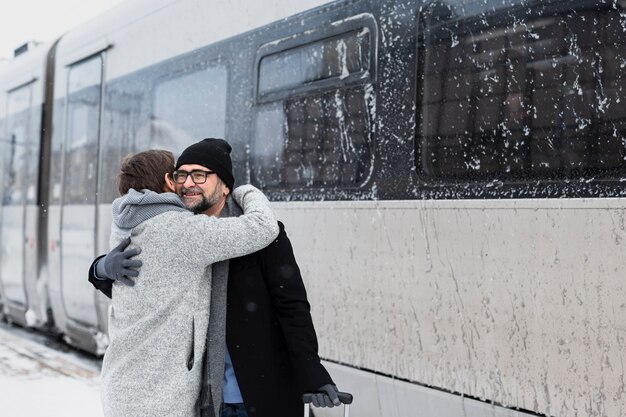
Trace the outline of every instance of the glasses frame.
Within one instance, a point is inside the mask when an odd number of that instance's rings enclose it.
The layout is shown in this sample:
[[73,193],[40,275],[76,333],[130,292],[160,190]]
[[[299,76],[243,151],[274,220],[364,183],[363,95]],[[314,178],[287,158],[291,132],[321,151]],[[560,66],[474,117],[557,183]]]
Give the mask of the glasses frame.
[[[184,184],[187,180],[190,176],[195,185],[196,184],[204,184],[207,180],[210,175],[217,172],[209,170],[203,170],[197,169],[191,171],[177,170],[172,173],[172,178],[176,184]],[[197,181],[193,176],[200,173],[204,177],[201,181]],[[184,179],[181,181],[177,179],[177,175],[185,173]]]

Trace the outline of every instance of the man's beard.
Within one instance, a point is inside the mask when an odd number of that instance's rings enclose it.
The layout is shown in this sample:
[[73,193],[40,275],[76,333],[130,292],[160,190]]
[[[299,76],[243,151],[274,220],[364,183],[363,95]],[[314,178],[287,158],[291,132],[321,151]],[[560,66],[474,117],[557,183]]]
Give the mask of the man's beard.
[[[192,205],[185,207],[191,211],[195,214],[201,214],[208,210],[220,201],[221,195],[220,190],[216,187],[213,193],[207,198],[204,194],[200,194],[200,200]],[[191,189],[183,188],[178,192],[179,197],[183,198],[185,192],[189,191]]]

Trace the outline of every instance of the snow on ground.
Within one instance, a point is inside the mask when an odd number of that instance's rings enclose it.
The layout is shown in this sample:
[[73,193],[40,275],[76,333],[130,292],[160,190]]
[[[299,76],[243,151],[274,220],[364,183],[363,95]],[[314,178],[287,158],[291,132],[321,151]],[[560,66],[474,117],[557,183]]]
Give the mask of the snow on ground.
[[99,393],[99,383],[100,361],[80,354],[60,344],[52,342],[46,337],[0,323],[0,417],[102,417]]

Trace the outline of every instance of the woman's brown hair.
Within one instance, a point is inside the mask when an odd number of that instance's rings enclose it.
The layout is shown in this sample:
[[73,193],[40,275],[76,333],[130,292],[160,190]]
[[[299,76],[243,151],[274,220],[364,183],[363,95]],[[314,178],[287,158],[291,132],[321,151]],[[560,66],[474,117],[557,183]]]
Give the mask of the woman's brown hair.
[[171,175],[175,168],[175,159],[171,152],[164,150],[149,150],[126,156],[122,162],[120,172],[117,177],[118,190],[121,195],[125,195],[131,188],[138,190],[147,189],[159,193],[164,192],[166,184],[165,179],[165,174]]

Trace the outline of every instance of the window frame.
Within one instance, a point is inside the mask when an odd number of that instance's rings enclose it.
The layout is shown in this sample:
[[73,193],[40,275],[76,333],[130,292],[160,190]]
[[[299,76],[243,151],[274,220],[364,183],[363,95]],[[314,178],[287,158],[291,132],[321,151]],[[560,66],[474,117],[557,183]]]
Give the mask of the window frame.
[[[330,23],[328,27],[317,27],[303,32],[265,43],[258,48],[256,54],[254,62],[253,96],[257,105],[264,104],[296,96],[308,96],[339,88],[344,88],[362,84],[375,83],[377,78],[378,27],[374,15],[367,13],[363,13],[355,16]],[[259,91],[261,61],[269,56],[308,45],[320,41],[334,39],[351,32],[357,32],[368,28],[370,34],[369,51],[369,66],[367,70],[349,74],[346,78],[333,77],[296,86],[270,92],[261,95]]]
[[[14,126],[15,115],[26,112],[27,115],[25,127],[26,142],[22,144],[26,155],[30,146],[28,140],[32,132],[33,100],[34,88],[37,78],[33,78],[28,81],[17,86],[7,91],[6,98],[6,111],[4,119],[4,132],[2,132],[4,139],[2,147],[10,150],[12,155],[16,151],[17,143],[12,144],[9,138],[9,129]],[[33,204],[35,201],[29,201],[26,191],[27,182],[22,182],[18,187],[14,187],[15,184],[5,184],[6,176],[10,177],[19,172],[12,169],[8,172],[3,169],[10,169],[12,165],[5,166],[5,155],[3,155],[2,167],[4,172],[0,178],[2,182],[2,200],[0,206],[23,206],[27,204]],[[28,105],[25,107],[16,111],[11,107],[11,99],[17,93],[27,90],[28,101]],[[12,196],[16,190],[21,190],[20,200],[13,204],[6,204],[9,202],[4,200],[7,196]],[[32,172],[29,166],[30,161],[27,155],[22,172],[22,176],[27,179],[29,174]]]
[[[251,122],[254,126],[259,110],[277,103],[282,106],[285,100],[319,96],[332,91],[343,91],[356,88],[376,85],[377,80],[378,54],[380,37],[377,20],[372,13],[360,13],[341,19],[335,19],[329,24],[320,27],[318,19],[314,28],[302,31],[302,27],[298,27],[298,32],[285,33],[281,39],[267,39],[258,47],[254,58],[253,83],[253,102]],[[268,56],[311,44],[319,41],[330,40],[352,32],[359,32],[367,29],[369,32],[369,65],[366,70],[353,73],[343,78],[337,76],[307,83],[259,95],[260,69],[261,60]],[[291,199],[295,192],[298,196],[297,200],[301,201],[323,199],[330,200],[345,199],[346,193],[359,199],[371,198],[372,190],[368,189],[375,166],[377,129],[375,119],[368,128],[370,132],[371,161],[366,162],[369,170],[364,180],[357,185],[318,186],[308,187],[301,184],[294,186],[273,186],[264,191],[280,200]],[[256,162],[254,156],[249,159],[251,181],[255,181]],[[250,146],[253,150],[257,143],[252,139]],[[372,94],[378,95],[375,88]]]
[[[109,46],[67,65],[66,66],[64,100],[64,118],[62,134],[62,161],[61,165],[63,170],[61,180],[62,188],[60,196],[60,201],[62,206],[77,204],[98,205],[100,200],[100,192],[99,194],[102,167],[100,163],[101,143],[102,137],[104,109],[104,102],[106,83],[105,73],[106,65],[106,53],[110,46]],[[85,202],[74,201],[74,194],[67,194],[67,190],[68,184],[67,180],[68,172],[68,154],[72,148],[69,143],[70,140],[69,135],[72,128],[69,123],[72,121],[72,113],[74,109],[72,105],[72,96],[86,88],[91,88],[97,86],[98,89],[97,118],[98,118],[95,142],[95,158],[93,162],[94,165],[93,196],[89,195]],[[94,62],[99,59],[100,68],[99,83],[92,86],[84,87],[79,90],[71,91],[71,77],[73,72],[81,66],[90,62]],[[87,184],[87,179],[82,179],[82,185]]]

